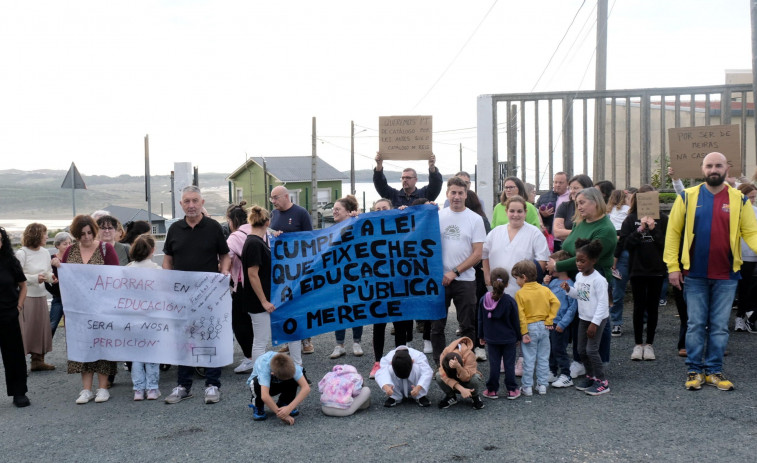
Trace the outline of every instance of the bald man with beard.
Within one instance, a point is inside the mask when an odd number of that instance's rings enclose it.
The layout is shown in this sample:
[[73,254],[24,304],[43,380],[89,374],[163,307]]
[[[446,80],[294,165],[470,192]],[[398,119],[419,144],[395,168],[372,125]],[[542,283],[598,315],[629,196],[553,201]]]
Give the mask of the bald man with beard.
[[723,375],[723,359],[729,336],[728,323],[741,268],[741,238],[752,249],[757,251],[757,220],[749,200],[738,190],[725,183],[729,165],[725,155],[713,151],[704,158],[701,169],[706,182],[687,189],[677,196],[669,217],[665,243],[664,260],[668,267],[670,284],[683,291],[688,309],[686,343],[688,375],[684,386],[689,390],[699,390],[704,383],[724,391],[734,390],[734,384]]

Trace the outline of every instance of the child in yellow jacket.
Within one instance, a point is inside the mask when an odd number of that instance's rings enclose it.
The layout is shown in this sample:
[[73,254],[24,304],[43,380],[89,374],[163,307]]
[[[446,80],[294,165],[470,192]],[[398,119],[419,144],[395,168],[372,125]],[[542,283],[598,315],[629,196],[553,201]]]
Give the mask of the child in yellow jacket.
[[536,282],[537,274],[536,264],[529,260],[523,260],[513,266],[511,273],[521,288],[516,292],[515,300],[518,306],[522,341],[521,347],[524,359],[523,374],[521,381],[521,390],[524,396],[533,396],[533,377],[535,366],[538,364],[536,390],[541,395],[545,395],[547,390],[549,373],[549,356],[550,350],[549,331],[553,329],[553,320],[560,307],[560,303],[556,296],[547,288]]

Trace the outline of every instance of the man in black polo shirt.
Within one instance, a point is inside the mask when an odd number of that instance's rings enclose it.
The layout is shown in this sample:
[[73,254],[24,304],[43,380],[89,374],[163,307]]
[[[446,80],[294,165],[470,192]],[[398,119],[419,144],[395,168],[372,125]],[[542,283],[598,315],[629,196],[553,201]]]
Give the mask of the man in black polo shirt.
[[[164,246],[163,268],[171,270],[206,272],[219,272],[225,275],[229,275],[230,265],[229,249],[219,223],[203,215],[202,211],[204,202],[199,188],[195,186],[187,186],[182,191],[181,206],[185,214],[184,219],[176,222],[169,228]],[[192,397],[191,390],[194,367],[179,365],[178,370],[178,385],[164,401],[169,404],[177,403],[184,399]],[[206,368],[205,403],[217,403],[220,399],[220,382],[221,368]]]

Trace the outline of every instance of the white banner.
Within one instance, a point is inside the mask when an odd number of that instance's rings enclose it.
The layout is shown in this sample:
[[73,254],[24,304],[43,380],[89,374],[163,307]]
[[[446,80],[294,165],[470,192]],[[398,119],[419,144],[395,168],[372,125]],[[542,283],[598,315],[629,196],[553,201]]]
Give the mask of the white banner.
[[216,273],[192,272],[100,265],[63,264],[59,270],[60,288],[65,315],[68,358],[75,361],[86,362],[100,360],[148,362],[190,366],[219,367],[233,363],[233,336],[231,324],[231,299],[228,277]]

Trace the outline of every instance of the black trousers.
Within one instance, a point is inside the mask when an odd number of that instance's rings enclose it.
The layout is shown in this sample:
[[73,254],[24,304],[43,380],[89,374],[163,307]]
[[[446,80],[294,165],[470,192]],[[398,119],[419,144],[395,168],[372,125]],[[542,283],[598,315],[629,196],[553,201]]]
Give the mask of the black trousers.
[[6,383],[8,396],[24,395],[28,391],[26,382],[27,376],[25,356],[21,331],[19,321],[19,312],[15,307],[0,309],[0,349],[5,370]]
[[242,294],[243,288],[238,286],[237,291],[232,293],[232,330],[245,358],[251,358],[252,354],[252,346],[254,335],[250,316],[246,307],[244,307]]
[[[404,320],[402,321],[392,322],[395,329],[395,347],[406,344],[412,341],[413,335],[413,320]],[[383,355],[385,344],[386,323],[373,324],[373,341],[374,357],[376,362],[380,361],[380,360]]]
[[[288,405],[295,399],[297,392],[298,384],[293,378],[285,381],[275,381],[272,379],[268,394],[273,397],[280,395],[279,399],[277,401],[277,406],[282,407]],[[255,405],[258,409],[262,409],[265,405],[261,397],[261,387],[258,381],[258,378],[254,378]]]

